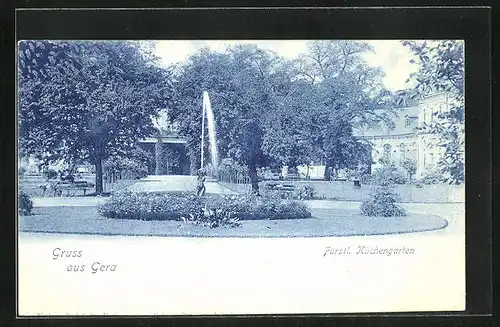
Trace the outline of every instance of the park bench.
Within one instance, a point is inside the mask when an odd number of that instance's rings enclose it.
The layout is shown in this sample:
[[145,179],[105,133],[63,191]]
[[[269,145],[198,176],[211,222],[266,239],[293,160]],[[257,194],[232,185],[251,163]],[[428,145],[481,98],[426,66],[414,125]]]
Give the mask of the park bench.
[[298,180],[300,179],[300,175],[297,173],[288,173],[286,177],[286,179],[291,180]]
[[263,180],[280,180],[282,179],[282,175],[278,173],[266,173],[268,174],[263,174],[262,179]]
[[78,181],[56,181],[48,182],[48,184],[41,185],[42,191],[42,195],[45,195],[46,190],[48,186],[54,193],[54,196],[62,196],[64,191],[66,191],[66,196],[70,196],[70,192],[72,191],[72,196],[75,196],[75,191],[79,191],[79,190],[83,191],[83,195],[86,195],[86,191],[94,188],[94,185],[84,180]]
[[267,183],[265,187],[269,190],[273,190],[289,192],[293,191],[295,189],[294,185],[288,184],[271,183]]

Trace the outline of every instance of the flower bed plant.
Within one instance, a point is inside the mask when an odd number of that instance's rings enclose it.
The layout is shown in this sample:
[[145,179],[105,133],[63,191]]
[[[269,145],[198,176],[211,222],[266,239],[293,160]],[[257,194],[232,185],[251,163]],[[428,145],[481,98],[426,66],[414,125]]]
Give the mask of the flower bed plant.
[[291,200],[310,200],[315,199],[316,193],[315,189],[313,185],[307,185],[295,186],[292,184],[286,183],[282,186],[286,187],[286,191],[283,187],[281,189],[273,188],[273,186],[281,184],[276,182],[269,182],[264,185],[264,189],[262,190],[261,194],[266,197],[277,198]]
[[18,210],[21,215],[30,215],[33,208],[33,202],[28,194],[24,193],[26,192],[21,191],[18,196]]
[[187,192],[170,192],[166,193],[124,193],[115,195],[108,201],[98,207],[99,213],[106,218],[125,219],[154,220],[172,220],[205,222],[209,224],[213,222],[220,225],[237,225],[236,220],[284,219],[311,218],[311,213],[308,207],[303,203],[291,200],[245,195],[230,195],[212,194],[199,198],[195,193]]
[[396,204],[396,201],[399,200],[399,196],[391,190],[390,186],[386,185],[377,186],[374,191],[370,198],[362,203],[361,210],[364,215],[374,217],[374,216],[391,217],[397,217],[406,216],[406,212],[403,208]]
[[361,206],[361,211],[364,215],[372,217],[401,217],[407,215],[406,210],[395,203],[400,200],[399,196],[394,190],[394,185],[395,181],[393,171],[390,167],[385,167],[378,171],[374,179],[376,183],[374,190],[369,199],[364,201]]

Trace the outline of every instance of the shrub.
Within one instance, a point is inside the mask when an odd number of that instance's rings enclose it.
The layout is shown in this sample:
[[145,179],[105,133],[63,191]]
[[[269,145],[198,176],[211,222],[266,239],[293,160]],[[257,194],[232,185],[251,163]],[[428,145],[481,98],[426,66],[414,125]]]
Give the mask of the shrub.
[[58,172],[56,170],[52,169],[47,169],[49,170],[44,171],[43,175],[44,175],[46,179],[53,179],[57,177],[58,176]]
[[243,196],[211,194],[205,198],[205,208],[215,211],[222,212],[231,212],[234,216],[241,220],[265,220],[286,219],[307,218],[311,217],[310,211],[305,203],[271,196],[259,196],[251,195]]
[[388,182],[392,184],[406,184],[408,181],[406,174],[396,168],[392,166],[385,166],[377,170],[376,170],[373,176],[373,183],[378,184]]
[[425,170],[421,179],[421,182],[428,185],[433,184],[437,184],[442,183],[444,182],[444,178],[442,172],[437,169],[427,169],[429,170]]
[[408,183],[408,176],[402,171],[398,169],[397,169],[393,171],[393,182],[396,184],[404,184]]
[[309,200],[314,199],[315,191],[315,189],[313,185],[305,185],[300,187],[293,192],[293,196],[295,199],[304,200]]
[[181,195],[177,193],[137,193],[128,192],[124,193],[119,193],[113,196],[106,202],[98,207],[98,211],[104,216],[108,218],[148,220],[180,220],[182,216],[187,216],[191,214],[197,215],[202,213],[203,205],[200,198],[193,193],[186,193]]
[[277,199],[298,200],[309,200],[314,199],[316,194],[315,189],[313,185],[306,185],[302,186],[289,190],[281,190],[271,189],[271,186],[281,184],[276,182],[269,182],[264,184],[264,188],[261,193],[262,196],[265,197]]
[[377,171],[374,181],[376,185],[372,194],[369,199],[363,202],[361,206],[361,212],[367,216],[374,216],[391,217],[404,216],[406,215],[406,211],[395,203],[399,200],[399,195],[393,191],[395,180],[393,173],[395,169],[389,166],[385,166],[385,167]]
[[18,200],[18,209],[20,214],[23,215],[30,215],[33,208],[33,203],[29,195],[22,191],[19,193]]
[[362,184],[369,184],[371,183],[373,178],[371,174],[362,174],[360,180]]
[[259,180],[277,180],[281,179],[281,172],[278,172],[270,167],[264,167],[258,170],[258,176]]
[[19,177],[23,177],[27,170],[25,167],[20,167],[18,171],[19,173]]
[[405,216],[406,214],[405,210],[399,206],[394,203],[399,200],[399,196],[391,190],[391,185],[378,185],[369,200],[363,202],[361,206],[361,210],[364,215],[369,216],[380,216],[384,217]]
[[405,158],[402,163],[401,165],[408,175],[410,180],[411,180],[413,175],[416,173],[418,164],[416,160],[411,158]]
[[418,180],[414,182],[415,187],[418,188],[423,188],[423,184],[422,181]]
[[238,163],[234,159],[228,158],[224,158],[220,163],[218,169],[218,175],[221,180],[233,182],[235,181],[237,175],[242,176],[247,176],[247,167]]
[[135,179],[141,178],[147,176],[148,172],[147,166],[142,162],[137,159],[133,158],[122,158],[115,156],[109,158],[103,163],[103,167],[106,173],[112,175],[117,175],[123,172],[126,172],[132,175],[132,178]]
[[202,197],[198,197],[194,193],[186,192],[154,193],[132,193],[128,192],[115,195],[108,201],[98,207],[98,212],[106,218],[152,220],[180,220],[198,223],[212,227],[227,225],[236,226],[239,220],[282,219],[308,218],[312,215],[308,207],[303,203],[291,200],[287,200],[271,197],[262,197],[250,195],[228,195],[212,194]]
[[218,168],[219,172],[229,173],[244,172],[246,171],[245,167],[237,163],[234,159],[230,158],[225,158],[221,160],[221,161]]
[[270,220],[283,219],[311,218],[311,213],[307,206],[304,203],[292,200],[284,199],[277,199],[273,197],[267,197],[251,196],[247,198],[238,200],[243,202],[245,206],[245,210],[235,210],[237,216],[244,220],[262,220],[266,219]]
[[225,211],[212,210],[207,207],[205,207],[202,215],[201,213],[195,214],[190,214],[186,216],[182,216],[181,220],[185,222],[191,223],[195,225],[201,225],[207,227],[213,228],[221,226],[237,227],[241,225],[238,218],[234,216],[231,212]]
[[260,192],[261,196],[264,197],[278,199],[285,199],[290,200],[294,198],[293,192],[289,191],[267,190],[265,189],[261,191]]

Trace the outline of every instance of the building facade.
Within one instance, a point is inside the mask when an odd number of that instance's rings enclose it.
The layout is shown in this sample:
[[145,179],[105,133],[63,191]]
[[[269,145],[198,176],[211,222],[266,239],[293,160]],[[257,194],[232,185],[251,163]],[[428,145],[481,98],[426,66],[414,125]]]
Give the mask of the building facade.
[[138,140],[139,147],[151,153],[153,159],[148,162],[148,175],[190,175],[190,162],[187,153],[187,139],[179,135],[178,125],[169,123],[167,119],[163,119],[163,121],[155,121],[155,126],[157,129],[157,135],[153,137],[145,138]]
[[416,104],[400,109],[393,121],[394,125],[392,129],[381,123],[375,127],[356,130],[357,135],[370,143],[372,147],[372,172],[382,167],[384,161],[392,163],[400,167],[406,158],[415,160],[417,167],[415,178],[421,178],[425,171],[436,169],[439,162],[444,152],[443,148],[439,144],[439,139],[434,135],[421,130],[418,128],[430,124],[436,120],[438,114],[448,110],[449,106],[449,101],[447,93],[437,93],[421,98]]

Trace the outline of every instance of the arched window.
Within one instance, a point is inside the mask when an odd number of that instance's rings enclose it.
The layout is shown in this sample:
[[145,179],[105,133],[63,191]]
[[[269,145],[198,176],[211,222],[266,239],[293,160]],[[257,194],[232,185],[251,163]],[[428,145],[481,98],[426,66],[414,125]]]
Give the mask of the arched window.
[[391,153],[391,145],[389,144],[385,144],[384,146],[384,150],[383,159],[388,161],[389,159],[390,161]]
[[428,165],[431,167],[433,167],[435,163],[434,160],[434,153],[430,152],[432,153],[429,153],[429,158],[428,162],[429,160]]
[[411,148],[410,153],[411,158],[416,160],[418,159],[417,156],[418,158],[417,146],[416,142],[414,142],[411,144]]
[[431,110],[430,115],[430,121],[431,123],[435,121],[435,116],[437,112],[433,110]]
[[405,127],[411,126],[410,125],[410,119],[408,115],[406,115],[405,118]]
[[406,145],[403,143],[401,143],[400,146],[400,157],[402,163],[405,160],[406,156]]

